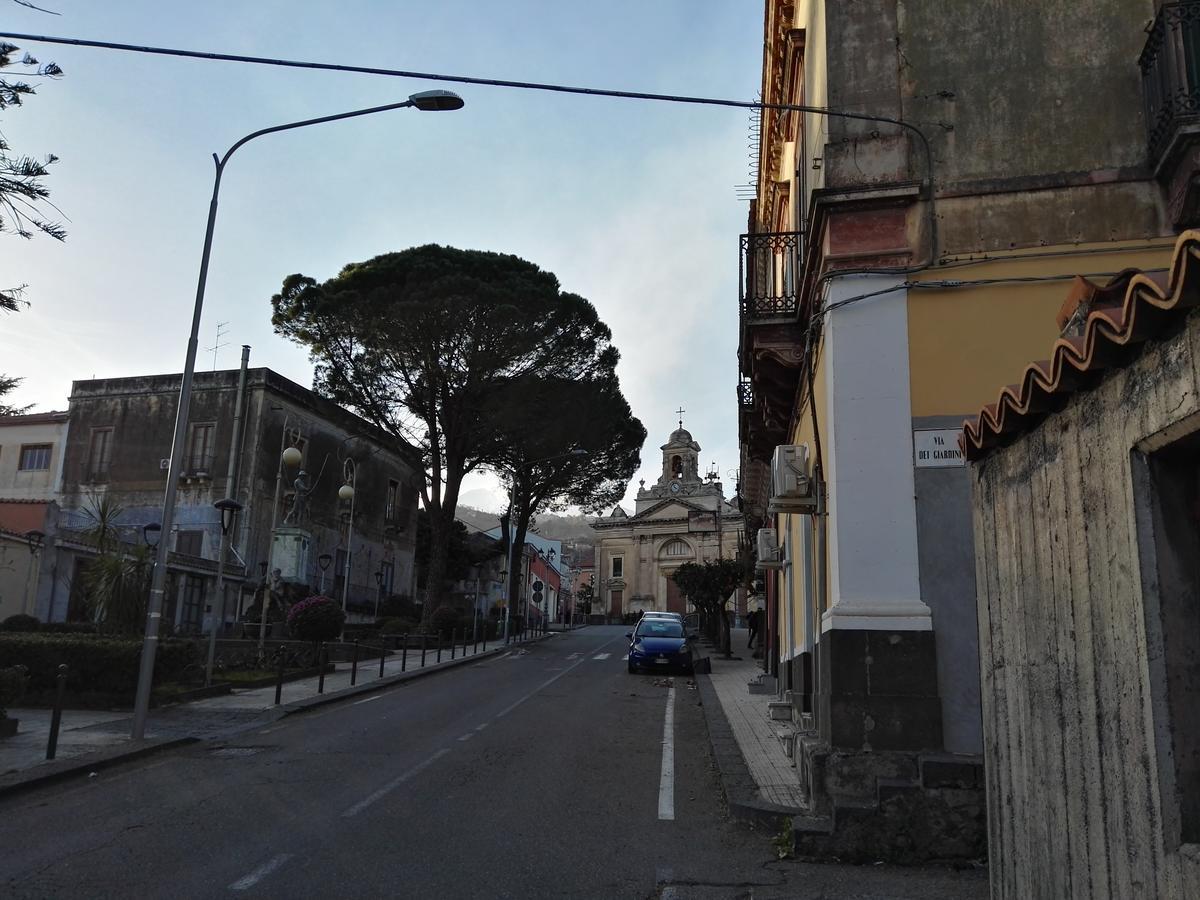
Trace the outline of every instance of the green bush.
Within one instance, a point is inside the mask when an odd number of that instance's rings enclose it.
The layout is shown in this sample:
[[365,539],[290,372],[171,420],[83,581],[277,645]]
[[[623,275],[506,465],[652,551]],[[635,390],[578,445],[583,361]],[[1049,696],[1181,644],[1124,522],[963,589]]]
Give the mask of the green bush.
[[4,619],[0,626],[0,631],[26,633],[38,631],[41,627],[40,621],[34,616],[23,614],[15,614]]
[[88,622],[54,622],[52,623],[43,623],[39,630],[41,634],[99,634],[99,628],[96,623]]
[[379,634],[394,634],[415,633],[419,630],[420,624],[419,620],[412,618],[395,617],[386,619],[381,622],[379,629]]
[[[122,699],[131,699],[136,689],[142,645],[140,640],[64,634],[0,634],[0,658],[6,666],[24,665],[28,670],[27,698],[36,703],[53,698],[59,664],[68,665],[68,693],[76,694],[113,695]],[[185,667],[199,659],[196,645],[189,641],[164,640],[160,642],[155,657],[154,682],[158,684],[180,678]]]
[[453,631],[461,626],[462,617],[460,611],[452,607],[444,605],[437,608],[433,613],[431,623],[434,633],[448,638]]
[[25,667],[18,665],[12,667],[0,669],[0,719],[7,719],[7,707],[21,699],[24,693],[28,678]]
[[341,633],[345,618],[345,614],[338,604],[330,598],[321,596],[312,596],[293,605],[287,615],[287,620],[292,632],[298,639],[315,642],[335,640]]

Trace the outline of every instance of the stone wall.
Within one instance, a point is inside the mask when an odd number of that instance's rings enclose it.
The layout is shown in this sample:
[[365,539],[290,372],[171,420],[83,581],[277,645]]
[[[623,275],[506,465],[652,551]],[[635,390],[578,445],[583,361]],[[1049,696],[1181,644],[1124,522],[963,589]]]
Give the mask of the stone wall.
[[1158,591],[1157,576],[1146,564],[1149,492],[1138,468],[1169,428],[1200,412],[1200,320],[1194,312],[1175,333],[1146,345],[1142,353],[1089,390],[1077,393],[1036,427],[973,466],[974,522],[993,898],[1128,897],[1200,897],[1200,845],[1180,839],[1180,797],[1168,790],[1176,763],[1169,749],[1177,724],[1162,714],[1163,623],[1150,601]]

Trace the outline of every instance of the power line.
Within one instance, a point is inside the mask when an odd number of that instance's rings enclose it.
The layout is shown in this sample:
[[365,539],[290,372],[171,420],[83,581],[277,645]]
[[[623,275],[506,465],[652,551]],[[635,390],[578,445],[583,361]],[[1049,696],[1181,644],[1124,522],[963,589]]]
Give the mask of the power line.
[[924,270],[936,261],[938,253],[938,229],[933,182],[933,157],[928,139],[922,130],[910,122],[896,118],[802,104],[787,104],[622,90],[404,70],[334,63],[327,63],[130,44],[115,42],[18,33],[0,33],[0,38],[156,55],[291,68],[377,75],[462,84],[589,96],[754,110],[771,110],[819,115],[850,120],[893,125],[910,131],[920,143],[927,178],[929,206],[927,220],[930,238],[930,250],[927,262],[914,266],[856,270],[852,272],[826,274],[822,279],[842,274],[911,274]]

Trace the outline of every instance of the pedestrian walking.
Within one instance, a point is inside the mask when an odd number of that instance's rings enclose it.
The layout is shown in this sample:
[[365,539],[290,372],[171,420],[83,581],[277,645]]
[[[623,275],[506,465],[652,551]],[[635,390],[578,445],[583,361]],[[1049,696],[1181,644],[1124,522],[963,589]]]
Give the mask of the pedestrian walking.
[[749,633],[748,648],[752,648],[756,637],[758,633],[759,621],[762,612],[758,610],[753,610],[746,617]]

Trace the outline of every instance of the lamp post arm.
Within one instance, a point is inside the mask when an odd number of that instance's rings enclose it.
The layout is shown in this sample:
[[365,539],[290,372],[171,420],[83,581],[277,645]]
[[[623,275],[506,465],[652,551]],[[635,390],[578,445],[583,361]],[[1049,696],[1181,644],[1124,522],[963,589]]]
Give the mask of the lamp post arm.
[[163,534],[158,548],[147,613],[147,620],[134,707],[131,736],[135,740],[144,739],[166,583],[170,532],[174,519],[177,486],[186,436],[199,331],[223,171],[233,153],[243,145],[260,136],[298,128],[412,106],[414,101],[410,100],[288,123],[255,131],[238,140],[219,158],[214,154],[215,171],[190,332],[182,378],[163,502],[162,526]]

